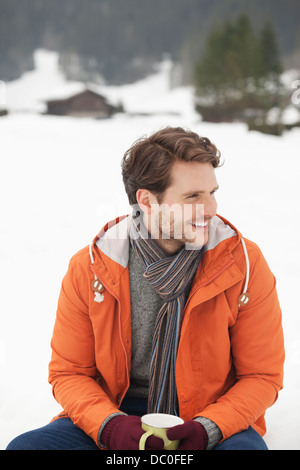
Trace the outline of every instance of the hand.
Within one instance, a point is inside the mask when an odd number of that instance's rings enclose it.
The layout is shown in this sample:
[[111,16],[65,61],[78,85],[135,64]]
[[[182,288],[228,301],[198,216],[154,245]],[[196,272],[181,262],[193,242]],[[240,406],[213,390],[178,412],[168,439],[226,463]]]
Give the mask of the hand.
[[[139,417],[135,416],[120,415],[111,419],[104,428],[101,435],[101,442],[110,450],[139,450],[139,441],[144,432],[141,426],[141,421]],[[146,442],[146,450],[159,450],[163,449],[164,443],[162,439],[151,435]]]
[[175,426],[171,428],[167,431],[167,436],[169,440],[180,440],[180,442],[178,450],[206,450],[208,442],[208,438],[207,433],[204,427],[198,422],[194,420],[188,420],[183,424]]

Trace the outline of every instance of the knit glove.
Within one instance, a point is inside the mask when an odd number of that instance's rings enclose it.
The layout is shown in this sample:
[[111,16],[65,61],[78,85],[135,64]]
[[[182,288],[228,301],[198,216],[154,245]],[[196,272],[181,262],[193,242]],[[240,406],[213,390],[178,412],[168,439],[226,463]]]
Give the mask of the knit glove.
[[180,442],[178,450],[206,450],[208,443],[208,436],[206,431],[203,425],[196,421],[192,420],[189,420],[184,423],[180,425],[175,426],[171,428],[167,431],[167,436],[169,440],[180,440]]
[[[120,415],[111,419],[105,426],[101,434],[101,440],[105,447],[106,447],[110,450],[139,450],[139,441],[141,437],[145,432],[141,426],[141,419],[137,416]],[[146,450],[159,450],[163,449],[164,443],[162,439],[151,435],[146,442]]]

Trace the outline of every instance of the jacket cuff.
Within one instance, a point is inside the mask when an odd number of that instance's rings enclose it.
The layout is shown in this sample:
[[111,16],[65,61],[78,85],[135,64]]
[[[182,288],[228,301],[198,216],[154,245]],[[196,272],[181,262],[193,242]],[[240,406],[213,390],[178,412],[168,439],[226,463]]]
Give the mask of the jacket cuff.
[[205,429],[207,433],[208,437],[208,441],[207,450],[212,450],[222,439],[222,433],[220,429],[214,422],[207,418],[203,417],[199,416],[201,417],[194,418],[194,420],[199,422]]
[[98,444],[101,448],[107,449],[107,448],[101,441],[101,435],[105,427],[111,419],[112,419],[117,416],[121,416],[123,415],[127,416],[127,414],[122,412],[117,412],[110,415],[105,419],[100,428],[98,432],[97,440]]

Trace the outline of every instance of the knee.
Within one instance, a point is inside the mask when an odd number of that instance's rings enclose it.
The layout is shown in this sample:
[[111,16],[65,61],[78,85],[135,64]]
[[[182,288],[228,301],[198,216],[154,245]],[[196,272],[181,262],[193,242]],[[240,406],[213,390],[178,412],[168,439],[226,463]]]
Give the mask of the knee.
[[32,447],[30,443],[30,439],[28,435],[30,433],[26,433],[20,435],[15,438],[7,445],[6,450],[32,450]]
[[248,429],[240,432],[230,437],[219,444],[213,450],[268,450],[267,446],[263,439],[253,428],[249,427]]

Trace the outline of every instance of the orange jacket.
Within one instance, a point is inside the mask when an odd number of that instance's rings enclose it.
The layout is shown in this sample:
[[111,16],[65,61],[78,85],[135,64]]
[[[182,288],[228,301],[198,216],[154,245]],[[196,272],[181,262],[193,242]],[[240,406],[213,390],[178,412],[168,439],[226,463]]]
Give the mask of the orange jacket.
[[[275,280],[260,250],[253,242],[245,240],[245,250],[241,242],[241,234],[223,218],[216,216],[211,223],[209,241],[194,280],[184,312],[176,366],[176,378],[180,415],[185,420],[200,416],[209,418],[220,427],[224,439],[252,425],[262,436],[265,432],[264,411],[277,400],[278,391],[282,388],[284,353],[281,313],[276,291]],[[71,259],[68,271],[62,283],[52,341],[52,356],[49,368],[49,379],[56,399],[64,409],[64,413],[97,442],[99,430],[108,416],[118,411],[130,383],[131,345],[131,327],[128,261],[128,228],[131,218],[126,216],[106,225],[90,246],[80,251]],[[247,255],[249,260],[248,304],[239,308],[238,299],[244,288],[247,275]],[[96,276],[104,286],[103,300],[98,301],[90,285]]]

